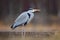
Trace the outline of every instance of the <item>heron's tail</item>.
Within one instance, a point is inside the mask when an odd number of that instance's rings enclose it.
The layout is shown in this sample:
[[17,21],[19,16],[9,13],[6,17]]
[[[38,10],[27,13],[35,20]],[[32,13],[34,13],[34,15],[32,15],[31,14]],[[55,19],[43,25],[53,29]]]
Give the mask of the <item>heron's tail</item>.
[[11,29],[15,29],[14,25],[11,25]]
[[21,25],[15,25],[14,27],[14,24],[10,26],[12,27],[10,28],[14,29],[19,26],[23,26]]

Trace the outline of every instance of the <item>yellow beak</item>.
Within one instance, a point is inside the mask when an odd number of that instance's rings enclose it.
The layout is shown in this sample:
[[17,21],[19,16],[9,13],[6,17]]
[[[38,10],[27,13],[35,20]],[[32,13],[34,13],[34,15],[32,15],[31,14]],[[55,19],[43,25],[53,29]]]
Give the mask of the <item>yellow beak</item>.
[[36,11],[40,11],[40,9],[33,9],[34,13]]

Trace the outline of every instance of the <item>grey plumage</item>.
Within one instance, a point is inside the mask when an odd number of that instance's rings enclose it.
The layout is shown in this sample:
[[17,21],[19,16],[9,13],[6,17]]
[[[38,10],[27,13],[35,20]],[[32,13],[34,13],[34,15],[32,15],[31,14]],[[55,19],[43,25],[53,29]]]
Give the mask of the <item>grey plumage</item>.
[[[27,24],[33,19],[34,15],[33,12],[37,11],[37,10],[33,10],[33,9],[32,10],[29,10],[22,13],[17,18],[14,22],[11,27],[12,29],[15,29],[16,27],[18,27],[18,26],[23,26],[24,25],[24,26]],[[39,11],[39,10],[38,11]]]

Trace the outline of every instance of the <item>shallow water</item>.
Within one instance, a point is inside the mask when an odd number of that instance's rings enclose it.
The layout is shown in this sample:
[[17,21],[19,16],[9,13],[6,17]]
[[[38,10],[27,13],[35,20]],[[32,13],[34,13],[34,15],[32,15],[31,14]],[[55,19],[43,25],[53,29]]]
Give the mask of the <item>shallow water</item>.
[[[39,25],[35,26],[31,25],[26,25],[28,26],[21,28],[23,27],[19,27],[14,30],[11,29],[9,25],[0,25],[0,40],[60,40],[60,29],[59,31],[60,27],[54,24],[55,25],[45,26]],[[24,30],[24,31],[21,30],[25,29]],[[24,32],[25,32],[25,33],[24,34]]]
[[0,32],[0,40],[37,40],[46,39],[50,37],[53,37],[52,34],[48,34],[47,32],[26,32],[25,37],[24,34],[22,38],[21,32],[16,32],[18,33],[14,32]]

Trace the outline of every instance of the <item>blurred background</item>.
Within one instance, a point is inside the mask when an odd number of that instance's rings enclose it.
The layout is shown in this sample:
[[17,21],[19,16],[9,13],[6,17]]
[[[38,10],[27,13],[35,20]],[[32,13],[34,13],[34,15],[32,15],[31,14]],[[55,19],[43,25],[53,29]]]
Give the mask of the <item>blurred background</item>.
[[[20,40],[21,39],[22,40],[24,37],[21,38],[19,35],[22,35],[20,33],[21,30],[23,29],[21,27],[19,27],[14,30],[13,30],[10,27],[12,23],[14,22],[15,19],[18,17],[18,15],[20,15],[21,13],[29,9],[29,8],[36,8],[42,10],[40,12],[36,12],[35,15],[34,19],[32,20],[30,24],[29,24],[25,27],[25,31],[29,33],[26,33],[26,35],[28,35],[29,36],[29,35],[33,35],[33,36],[30,36],[30,37],[25,37],[26,40],[45,40],[45,39],[48,40],[48,39],[51,40],[52,39],[52,40],[55,40],[56,39],[56,40],[60,40],[59,35],[60,34],[59,29],[60,29],[60,0],[0,0],[0,34],[1,35],[0,38],[1,40]],[[50,39],[49,38],[45,38],[46,37],[46,33],[47,35],[54,35],[53,38],[50,38]],[[36,36],[36,35],[38,35],[38,33],[37,32],[43,32],[40,34],[40,33],[39,34],[40,36]],[[41,34],[45,37],[40,38]],[[30,37],[33,37],[33,38],[30,38]],[[32,33],[30,33],[31,31]],[[35,32],[35,33],[32,32]],[[33,35],[34,34],[34,35]],[[35,35],[35,36],[34,35]],[[4,38],[4,39],[3,39]]]

